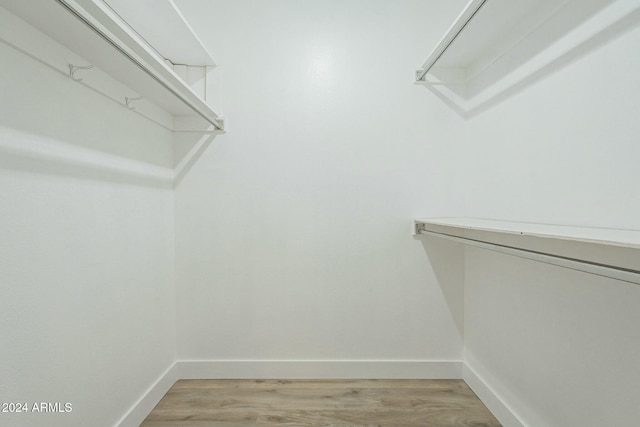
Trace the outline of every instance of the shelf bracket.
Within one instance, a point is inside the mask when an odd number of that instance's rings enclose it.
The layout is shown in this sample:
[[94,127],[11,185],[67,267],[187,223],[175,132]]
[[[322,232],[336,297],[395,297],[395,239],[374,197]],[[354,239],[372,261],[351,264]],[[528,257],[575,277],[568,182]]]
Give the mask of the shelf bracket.
[[142,100],[143,98],[143,96],[133,98],[125,97],[125,105],[128,109],[133,110],[135,110],[135,107],[131,105],[132,102]]
[[69,71],[69,75],[71,79],[77,82],[82,82],[83,80],[82,78],[76,77],[75,76],[76,71],[79,70],[84,70],[93,68],[93,65],[81,66],[77,66],[72,64],[68,64]]

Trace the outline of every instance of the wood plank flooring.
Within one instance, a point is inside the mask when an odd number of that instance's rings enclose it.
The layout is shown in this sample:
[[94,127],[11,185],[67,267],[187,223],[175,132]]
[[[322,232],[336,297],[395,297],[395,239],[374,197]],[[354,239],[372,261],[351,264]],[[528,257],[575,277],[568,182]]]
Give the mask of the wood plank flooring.
[[275,427],[279,426],[326,427],[501,427],[495,418],[462,380],[180,380],[174,385],[142,423],[140,427]]

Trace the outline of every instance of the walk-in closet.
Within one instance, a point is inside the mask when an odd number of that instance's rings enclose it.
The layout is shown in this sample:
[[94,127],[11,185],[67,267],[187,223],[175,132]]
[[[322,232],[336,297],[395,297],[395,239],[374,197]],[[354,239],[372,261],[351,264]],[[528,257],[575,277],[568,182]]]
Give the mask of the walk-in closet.
[[640,0],[0,0],[0,426],[15,427],[331,427],[499,427],[636,427],[640,415]]

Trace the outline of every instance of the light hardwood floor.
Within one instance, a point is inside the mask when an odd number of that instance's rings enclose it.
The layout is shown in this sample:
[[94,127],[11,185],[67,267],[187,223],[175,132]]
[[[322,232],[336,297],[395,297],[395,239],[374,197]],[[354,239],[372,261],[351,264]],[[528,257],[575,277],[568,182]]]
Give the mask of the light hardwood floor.
[[297,426],[352,427],[370,426],[389,427],[501,427],[499,423],[477,397],[462,380],[179,380],[168,392],[144,421],[140,427],[255,427]]

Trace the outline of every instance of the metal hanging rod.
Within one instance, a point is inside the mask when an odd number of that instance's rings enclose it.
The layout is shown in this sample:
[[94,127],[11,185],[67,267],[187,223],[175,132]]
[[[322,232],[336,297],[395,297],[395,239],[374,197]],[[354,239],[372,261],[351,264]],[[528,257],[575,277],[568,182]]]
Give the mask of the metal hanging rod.
[[429,231],[425,229],[423,224],[416,224],[416,233],[419,235],[428,235],[463,244],[509,255],[515,256],[583,272],[636,284],[640,284],[640,270],[630,269],[578,259],[524,249],[462,237],[455,236],[444,233]]
[[[147,74],[175,96],[187,105],[194,111],[218,130],[224,131],[224,123],[217,115],[214,117],[204,112],[209,108],[201,99],[193,99],[184,95],[174,87],[174,81],[180,81],[176,76],[167,75],[167,72],[151,68],[142,62],[129,52],[122,42],[106,33],[97,25],[91,20],[97,20],[96,16],[90,17],[85,16],[86,12],[82,12],[77,9],[73,0],[54,0],[66,9],[73,15],[99,35],[103,39]],[[155,56],[147,52],[142,52],[138,50],[137,55],[143,54],[146,58],[142,61],[149,61],[153,62],[164,61],[156,58],[148,58]],[[104,25],[104,20],[111,20],[105,15],[99,18],[103,20],[100,25]],[[131,43],[140,44],[132,40]],[[127,34],[123,30],[122,34]]]
[[434,49],[420,69],[416,70],[416,81],[425,81],[426,75],[435,64],[446,51],[457,37],[480,9],[484,5],[487,0],[471,0],[463,11],[456,20],[449,30]]

